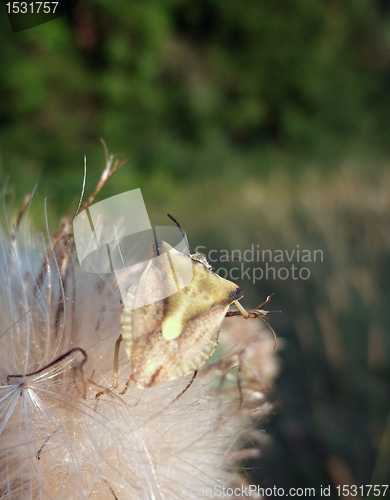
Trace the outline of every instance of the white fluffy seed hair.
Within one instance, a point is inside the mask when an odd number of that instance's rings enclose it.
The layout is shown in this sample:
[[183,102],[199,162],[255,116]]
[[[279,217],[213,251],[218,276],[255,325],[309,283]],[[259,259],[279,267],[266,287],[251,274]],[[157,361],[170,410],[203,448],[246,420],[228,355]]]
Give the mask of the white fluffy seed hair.
[[[199,498],[194,492],[206,491],[210,498],[214,487],[244,483],[235,466],[235,457],[245,458],[244,441],[256,441],[256,431],[252,423],[271,409],[263,394],[276,375],[277,364],[271,333],[263,331],[260,320],[231,319],[230,328],[220,340],[226,354],[203,368],[187,391],[177,398],[189,383],[191,376],[143,390],[132,384],[124,396],[115,391],[105,391],[99,399],[95,397],[101,388],[108,388],[112,384],[114,345],[120,333],[121,304],[114,287],[96,275],[81,272],[76,258],[69,225],[63,224],[48,244],[30,233],[28,221],[10,229],[7,220],[0,242],[0,499],[159,499]],[[121,348],[120,365],[120,389],[132,372],[130,364]],[[233,376],[232,367],[241,365],[240,375]]]

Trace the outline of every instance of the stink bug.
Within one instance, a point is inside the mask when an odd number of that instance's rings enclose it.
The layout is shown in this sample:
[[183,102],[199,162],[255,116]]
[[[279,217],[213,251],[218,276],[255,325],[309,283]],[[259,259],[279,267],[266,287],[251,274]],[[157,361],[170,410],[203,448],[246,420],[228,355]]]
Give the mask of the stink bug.
[[[165,254],[169,256],[163,263],[157,259],[152,259],[141,276],[140,280],[129,288],[123,304],[121,319],[121,335],[116,343],[114,359],[114,379],[113,388],[118,387],[118,360],[120,344],[122,340],[132,367],[132,374],[126,386],[132,381],[142,388],[152,387],[163,382],[176,379],[197,371],[210,357],[216,348],[221,324],[225,316],[242,315],[245,319],[258,317],[264,320],[268,317],[268,312],[259,308],[270,302],[271,296],[256,309],[246,311],[238,302],[244,295],[242,291],[236,284],[221,277],[213,271],[204,255],[190,252],[187,256],[177,251],[166,242],[156,241],[152,244],[155,257]],[[166,285],[166,276],[178,269],[183,268],[191,263],[193,279],[183,288],[161,300],[137,308],[137,303],[146,304],[145,298],[152,295],[158,289],[163,289]],[[176,223],[186,240],[185,234],[180,225],[173,217],[168,216]],[[238,311],[227,311],[234,303],[237,307]],[[276,348],[276,337],[274,333]]]

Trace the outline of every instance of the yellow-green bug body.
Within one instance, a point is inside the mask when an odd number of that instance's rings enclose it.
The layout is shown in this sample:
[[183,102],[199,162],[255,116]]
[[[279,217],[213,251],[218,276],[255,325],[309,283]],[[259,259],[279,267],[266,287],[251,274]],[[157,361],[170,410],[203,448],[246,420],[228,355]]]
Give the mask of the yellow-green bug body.
[[199,369],[215,350],[217,344],[221,324],[230,305],[243,297],[243,293],[238,286],[212,272],[211,267],[203,256],[199,254],[182,255],[163,242],[159,244],[159,251],[169,251],[175,267],[188,265],[188,259],[191,259],[193,278],[187,286],[162,300],[134,309],[138,295],[151,294],[156,287],[164,287],[165,276],[171,273],[171,269],[151,269],[161,264],[152,259],[138,282],[130,288],[125,300],[121,319],[122,339],[128,357],[132,366],[132,380],[142,387],[152,387],[162,382],[175,379],[189,374]]

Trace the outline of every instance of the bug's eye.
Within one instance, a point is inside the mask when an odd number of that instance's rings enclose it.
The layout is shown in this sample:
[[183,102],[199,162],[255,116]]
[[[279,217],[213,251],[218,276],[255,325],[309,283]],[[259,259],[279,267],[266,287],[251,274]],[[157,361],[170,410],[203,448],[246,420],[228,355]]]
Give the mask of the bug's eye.
[[213,269],[211,265],[209,263],[204,255],[199,253],[194,253],[190,255],[190,257],[192,260],[197,262],[205,266],[207,268],[205,269],[211,270]]

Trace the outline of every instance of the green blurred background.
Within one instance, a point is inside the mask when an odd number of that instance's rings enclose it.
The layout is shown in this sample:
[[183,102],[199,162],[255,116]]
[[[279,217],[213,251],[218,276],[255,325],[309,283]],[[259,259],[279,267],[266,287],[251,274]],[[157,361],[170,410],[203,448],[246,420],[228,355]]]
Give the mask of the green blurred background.
[[[207,249],[247,250],[253,245],[269,250],[322,249],[324,262],[294,263],[310,269],[310,279],[237,280],[247,296],[243,304],[252,307],[274,291],[273,308],[284,310],[270,320],[281,339],[282,372],[272,396],[276,411],[266,428],[272,438],[259,457],[242,465],[249,482],[268,487],[316,487],[341,484],[388,484],[390,480],[390,293],[390,0],[242,0],[81,0],[68,16],[13,35],[3,5],[0,20],[0,171],[3,182],[8,178],[7,201],[15,207],[37,182],[38,192],[32,211],[38,228],[44,228],[43,201],[47,197],[49,222],[53,229],[64,211],[75,212],[83,178],[83,154],[87,154],[87,194],[92,190],[104,167],[104,154],[98,138],[104,138],[111,153],[122,152],[131,162],[120,170],[103,189],[100,199],[140,186],[153,225],[170,224],[165,214],[174,213],[186,230],[192,246],[205,245]],[[290,266],[286,263],[272,263],[276,269]],[[253,262],[249,267],[264,267],[265,262]]]

